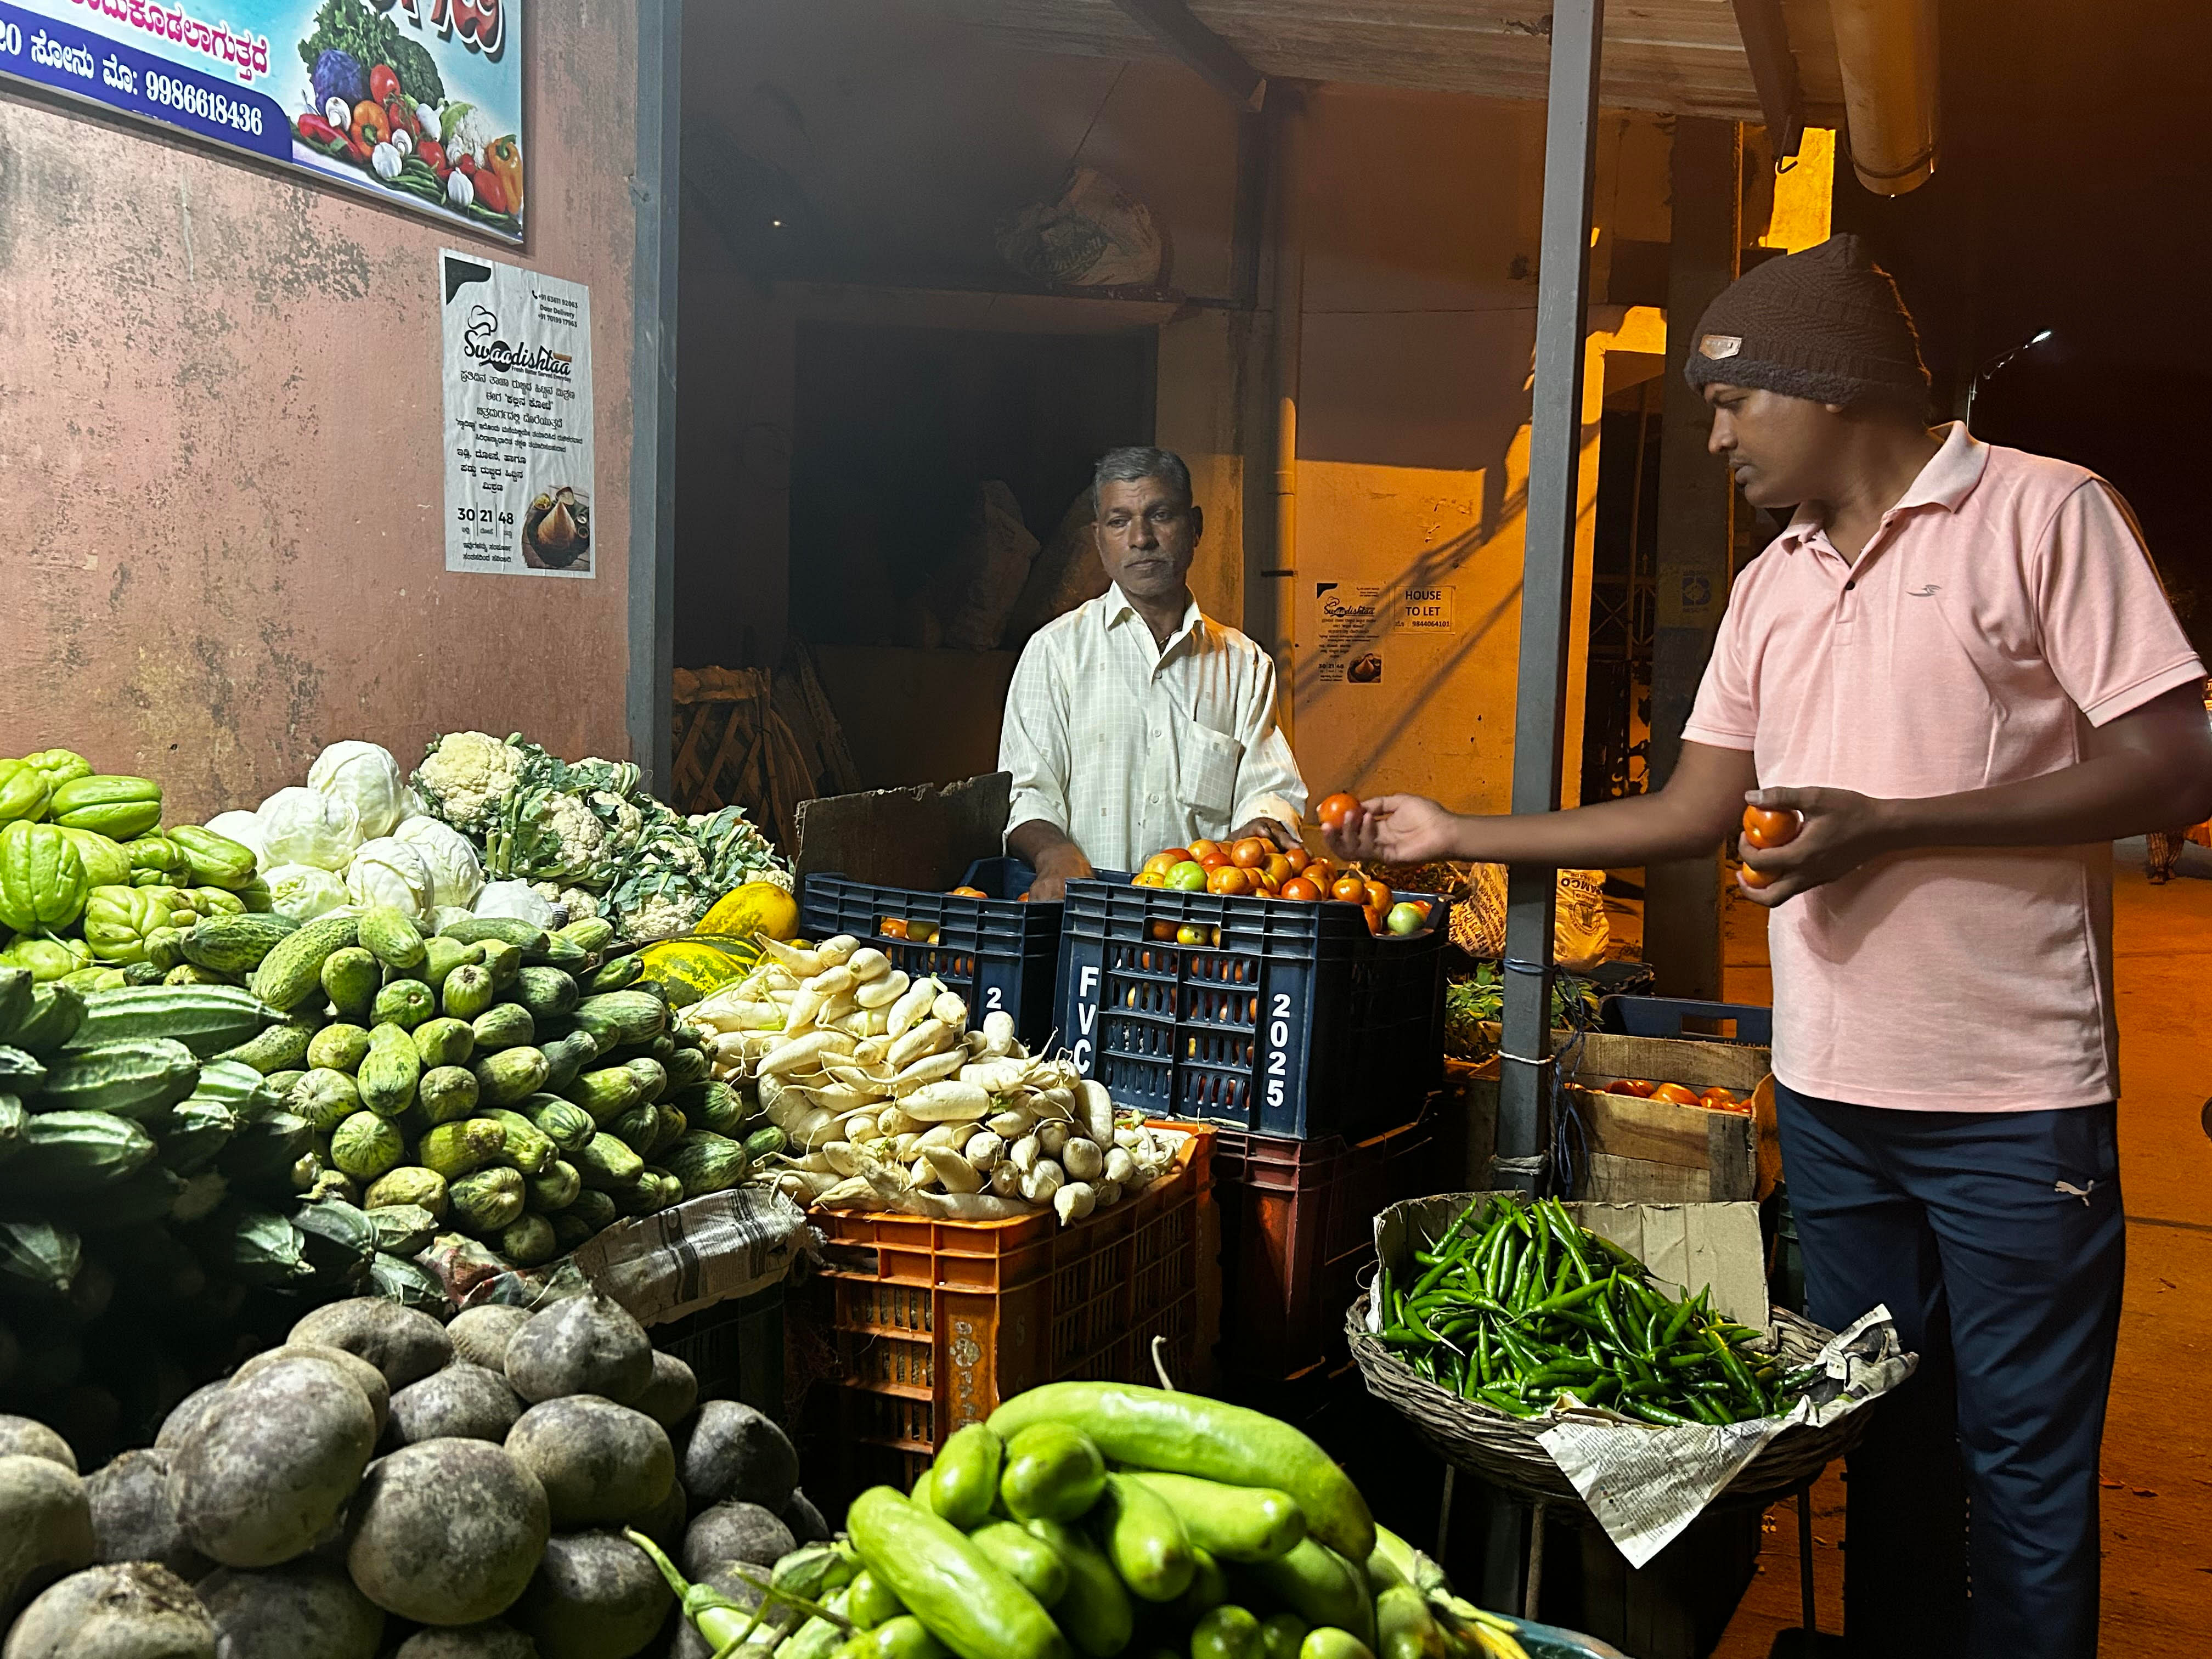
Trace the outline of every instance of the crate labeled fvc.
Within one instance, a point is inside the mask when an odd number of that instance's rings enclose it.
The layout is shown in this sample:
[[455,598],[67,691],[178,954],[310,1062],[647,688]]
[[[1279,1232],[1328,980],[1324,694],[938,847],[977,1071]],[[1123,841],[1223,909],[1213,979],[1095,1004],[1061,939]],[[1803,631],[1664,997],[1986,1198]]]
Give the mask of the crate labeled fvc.
[[1212,1121],[1270,1136],[1364,1135],[1413,1120],[1441,1077],[1446,901],[1435,899],[1426,927],[1413,936],[1373,935],[1359,905],[1237,897],[1090,882],[1069,882],[1063,908],[1059,1028],[1079,1067],[1106,1085],[1116,1104],[1164,1117]]
[[897,968],[915,978],[933,975],[967,1002],[976,1027],[991,1012],[1005,1012],[1013,1018],[1019,1040],[1035,1051],[1045,1048],[1053,1032],[1054,976],[1061,921],[1061,905],[1024,902],[1030,873],[1018,860],[1000,858],[978,860],[968,872],[969,893],[938,892],[857,882],[838,874],[816,873],[805,878],[800,926],[805,937],[814,940],[848,933],[885,951]]

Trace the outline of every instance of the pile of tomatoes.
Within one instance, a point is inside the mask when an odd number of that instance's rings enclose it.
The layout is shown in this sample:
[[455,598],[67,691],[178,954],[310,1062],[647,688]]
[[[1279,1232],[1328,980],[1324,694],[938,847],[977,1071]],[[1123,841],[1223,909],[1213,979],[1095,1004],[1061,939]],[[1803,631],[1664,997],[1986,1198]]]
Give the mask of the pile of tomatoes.
[[1717,1085],[1698,1091],[1686,1085],[1671,1082],[1655,1084],[1644,1079],[1618,1079],[1606,1085],[1605,1092],[1656,1100],[1677,1105],[1698,1107],[1706,1109],[1749,1114],[1753,1109],[1750,1101]]
[[1206,840],[1153,854],[1133,878],[1133,884],[1172,891],[1206,892],[1229,897],[1248,896],[1307,902],[1328,901],[1358,904],[1364,910],[1371,933],[1404,936],[1421,932],[1430,922],[1429,902],[1419,896],[1401,897],[1385,884],[1365,878],[1302,848],[1279,848],[1267,840],[1252,837],[1225,844]]

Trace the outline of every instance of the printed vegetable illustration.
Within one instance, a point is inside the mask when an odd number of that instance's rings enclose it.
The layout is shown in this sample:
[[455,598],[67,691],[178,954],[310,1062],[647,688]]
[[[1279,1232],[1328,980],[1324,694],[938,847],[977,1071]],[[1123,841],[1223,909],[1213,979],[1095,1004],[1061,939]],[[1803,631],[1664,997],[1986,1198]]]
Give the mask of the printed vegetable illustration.
[[507,210],[519,214],[523,210],[524,187],[521,154],[517,137],[510,134],[498,139],[485,148],[484,161],[498,177],[507,204]]

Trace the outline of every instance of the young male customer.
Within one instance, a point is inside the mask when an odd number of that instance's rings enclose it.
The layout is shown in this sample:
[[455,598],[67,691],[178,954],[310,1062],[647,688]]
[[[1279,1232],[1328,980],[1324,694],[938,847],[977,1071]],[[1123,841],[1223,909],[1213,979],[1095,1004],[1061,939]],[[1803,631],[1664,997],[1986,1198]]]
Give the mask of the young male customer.
[[2168,609],[2124,505],[2086,470],[1923,427],[1929,380],[1895,287],[1848,235],[1750,271],[1712,304],[1692,337],[1686,374],[1714,410],[1711,442],[1753,505],[1797,510],[1786,532],[1737,578],[1674,773],[1661,793],[1547,816],[1462,817],[1417,796],[1368,801],[1337,836],[1340,852],[1402,862],[1442,857],[1601,868],[1704,855],[1734,830],[1746,802],[1802,816],[1794,841],[1743,858],[1769,884],[1746,892],[1771,911],[1777,1094],[1784,1165],[1805,1255],[1810,1316],[1833,1328],[1883,1303],[1922,1363],[1849,1461],[1845,1623],[1853,1653],[2069,1659],[2095,1652],[2099,1595],[2098,1455],[2120,1304],[2124,1234],[2115,1144],[2117,1061],[2110,933],[2112,841],[2212,811],[2212,746],[2198,694],[2204,672]]
[[1110,585],[1107,592],[1048,624],[1024,647],[1010,688],[1000,739],[1000,765],[1014,780],[1006,845],[1036,871],[1034,899],[1060,899],[1067,879],[1090,877],[1095,867],[1131,871],[1149,854],[1197,839],[1261,838],[1291,846],[1307,792],[1277,721],[1274,663],[1252,640],[1202,615],[1186,582],[1204,527],[1185,463],[1173,453],[1151,447],[1111,451],[1097,463],[1092,489],[1097,548]]

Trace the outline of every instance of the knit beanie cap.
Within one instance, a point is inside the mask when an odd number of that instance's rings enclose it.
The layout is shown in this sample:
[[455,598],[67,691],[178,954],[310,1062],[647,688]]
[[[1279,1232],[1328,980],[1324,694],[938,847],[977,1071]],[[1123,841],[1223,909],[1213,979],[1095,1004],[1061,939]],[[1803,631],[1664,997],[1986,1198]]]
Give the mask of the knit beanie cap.
[[1858,236],[1844,233],[1799,253],[1769,260],[1741,276],[1708,306],[1691,340],[1684,372],[1693,388],[1717,382],[1840,406],[1881,401],[1923,411],[1929,392],[1929,374],[1921,357],[1916,331],[1891,277],[1871,262]]

